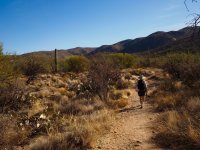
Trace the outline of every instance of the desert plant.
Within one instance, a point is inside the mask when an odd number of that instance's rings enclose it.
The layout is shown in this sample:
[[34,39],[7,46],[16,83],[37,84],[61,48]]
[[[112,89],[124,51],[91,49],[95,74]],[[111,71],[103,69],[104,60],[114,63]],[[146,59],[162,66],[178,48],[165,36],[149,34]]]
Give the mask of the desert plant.
[[139,61],[137,60],[139,60],[138,56],[124,53],[117,53],[113,54],[110,54],[109,56],[112,60],[114,63],[119,64],[117,65],[121,68],[129,68],[134,66],[135,67]]
[[200,145],[199,136],[200,138],[199,129],[199,105],[200,107],[198,89],[199,85],[199,72],[198,74],[199,67],[195,67],[199,65],[199,61],[197,61],[199,56],[190,54],[181,54],[179,55],[175,54],[171,54],[170,53],[171,57],[166,59],[166,64],[165,68],[170,74],[173,79],[169,77],[162,82],[159,83],[161,84],[160,89],[157,93],[155,99],[156,109],[162,111],[170,110],[161,118],[161,122],[159,130],[160,131],[155,137],[155,142],[161,146],[165,148],[172,149],[199,149]]
[[20,64],[20,68],[23,74],[27,76],[28,77],[27,84],[28,84],[33,80],[34,80],[39,73],[47,72],[46,71],[46,69],[42,62],[43,60],[38,57],[39,58],[32,56],[30,57],[28,57],[25,61],[25,63],[23,60],[23,64]]
[[197,82],[200,77],[200,64],[199,62],[200,58],[198,54],[197,55],[182,53],[183,54],[178,54],[174,53],[176,54],[171,54],[167,56],[167,61],[165,65],[164,66],[165,70],[173,76],[173,78],[183,81],[186,85],[190,86],[194,86],[192,85]]
[[87,70],[89,65],[89,62],[87,58],[82,56],[71,56],[67,58],[66,59],[66,60],[60,62],[60,70],[63,72],[75,72],[77,73],[82,72]]
[[129,81],[125,81],[121,79],[117,81],[116,84],[116,88],[119,89],[127,89],[129,87],[130,83]]
[[89,71],[89,80],[91,87],[93,93],[97,94],[100,98],[100,99],[104,101],[108,101],[108,93],[111,86],[115,84],[120,78],[120,73],[119,69],[113,61],[107,57],[103,55],[98,55],[92,59],[91,64]]
[[18,81],[19,74],[14,68],[15,58],[11,56],[0,56],[0,83],[1,81],[0,88],[0,102],[1,112],[9,111],[10,110],[17,110],[23,105],[21,105],[23,100],[25,100],[24,93],[24,89],[23,82],[19,80]]

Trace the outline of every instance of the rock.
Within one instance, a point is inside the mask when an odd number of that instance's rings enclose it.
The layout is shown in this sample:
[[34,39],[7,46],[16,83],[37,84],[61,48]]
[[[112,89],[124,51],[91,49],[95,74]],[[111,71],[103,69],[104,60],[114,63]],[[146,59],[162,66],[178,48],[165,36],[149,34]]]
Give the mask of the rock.
[[46,115],[45,114],[41,114],[39,118],[42,119],[46,119]]
[[45,74],[41,74],[43,75],[38,76],[43,79],[43,80],[47,78],[47,75]]

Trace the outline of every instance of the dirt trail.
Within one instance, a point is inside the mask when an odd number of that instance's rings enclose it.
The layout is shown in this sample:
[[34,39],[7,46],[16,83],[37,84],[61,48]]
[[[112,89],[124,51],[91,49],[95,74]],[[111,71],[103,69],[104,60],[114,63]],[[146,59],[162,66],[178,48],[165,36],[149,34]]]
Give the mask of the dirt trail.
[[[159,114],[153,111],[152,105],[147,102],[144,103],[144,107],[145,108],[141,109],[140,108],[139,102],[137,94],[134,89],[130,90],[132,91],[131,95],[132,95],[129,100],[129,105],[124,109],[119,111],[117,115],[117,120],[113,124],[109,133],[101,137],[97,142],[97,144],[94,150],[102,149],[105,150],[157,150],[161,149],[159,148],[153,143],[152,138],[155,133],[156,133],[155,128],[153,130],[153,126],[154,128],[156,124],[156,119],[159,115]],[[148,97],[147,100],[148,102]]]

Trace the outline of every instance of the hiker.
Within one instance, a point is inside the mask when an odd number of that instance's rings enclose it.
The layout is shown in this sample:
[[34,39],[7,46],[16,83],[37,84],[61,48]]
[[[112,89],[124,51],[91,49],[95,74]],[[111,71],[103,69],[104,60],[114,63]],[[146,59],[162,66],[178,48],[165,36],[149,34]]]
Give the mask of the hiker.
[[143,75],[140,75],[139,78],[139,80],[138,80],[136,89],[138,93],[138,95],[140,98],[141,110],[143,107],[143,103],[145,99],[145,95],[147,95],[147,85],[145,81],[144,82],[144,78]]

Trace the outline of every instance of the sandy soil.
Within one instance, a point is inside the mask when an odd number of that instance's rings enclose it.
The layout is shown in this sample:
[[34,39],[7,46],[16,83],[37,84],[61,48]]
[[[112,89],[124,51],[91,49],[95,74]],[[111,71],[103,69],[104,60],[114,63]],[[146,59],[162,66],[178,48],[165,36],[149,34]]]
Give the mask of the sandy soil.
[[139,99],[135,90],[131,89],[132,93],[130,94],[132,95],[129,100],[129,104],[125,109],[119,110],[116,121],[113,124],[110,132],[100,138],[97,142],[95,148],[92,149],[95,150],[101,149],[106,150],[158,150],[162,148],[159,148],[153,143],[152,138],[153,136],[156,132],[156,120],[159,115],[159,113],[154,112],[153,106],[149,103],[150,99],[146,98],[143,109],[140,109],[140,106]]

